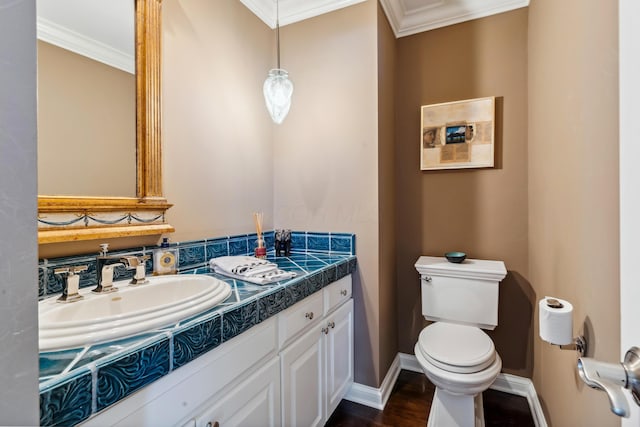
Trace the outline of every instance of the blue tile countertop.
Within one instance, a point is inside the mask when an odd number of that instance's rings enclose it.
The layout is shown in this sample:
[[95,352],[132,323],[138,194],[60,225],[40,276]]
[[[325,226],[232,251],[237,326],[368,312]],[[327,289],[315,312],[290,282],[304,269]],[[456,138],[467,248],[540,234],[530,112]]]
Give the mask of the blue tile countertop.
[[184,274],[207,274],[230,283],[232,291],[231,296],[220,305],[172,325],[143,333],[121,340],[69,350],[40,353],[40,425],[75,425],[189,362],[321,289],[325,286],[353,272],[357,263],[355,255],[293,251],[289,257],[276,257],[273,252],[268,252],[268,259],[277,263],[281,269],[298,273],[295,278],[286,281],[260,286],[222,276],[211,272],[208,267],[201,267]]

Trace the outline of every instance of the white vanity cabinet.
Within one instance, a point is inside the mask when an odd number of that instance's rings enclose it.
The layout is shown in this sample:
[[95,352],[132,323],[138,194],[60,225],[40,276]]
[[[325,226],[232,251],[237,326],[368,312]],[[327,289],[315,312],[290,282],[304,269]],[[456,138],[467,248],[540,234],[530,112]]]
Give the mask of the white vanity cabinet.
[[128,397],[86,421],[84,426],[153,426],[168,425],[189,427],[233,427],[322,426],[347,391],[353,380],[353,301],[351,297],[351,275],[348,275],[234,338]]
[[[302,335],[280,350],[282,382],[283,425],[292,427],[301,426],[323,426],[353,382],[353,302],[351,298],[351,275],[334,283],[323,290],[324,307],[322,319],[316,324],[302,329]],[[280,333],[284,325],[289,325],[288,317],[295,315],[287,310],[281,314]]]
[[281,425],[280,384],[280,371],[279,360],[275,358],[249,377],[238,384],[228,393],[212,402],[210,407],[195,418],[195,427],[244,427],[249,426],[276,427]]
[[326,405],[327,403],[326,414],[327,418],[332,414],[344,396],[348,391],[353,381],[353,368],[354,364],[353,343],[353,300],[350,300],[327,317],[325,324],[328,331],[325,337],[325,353]]

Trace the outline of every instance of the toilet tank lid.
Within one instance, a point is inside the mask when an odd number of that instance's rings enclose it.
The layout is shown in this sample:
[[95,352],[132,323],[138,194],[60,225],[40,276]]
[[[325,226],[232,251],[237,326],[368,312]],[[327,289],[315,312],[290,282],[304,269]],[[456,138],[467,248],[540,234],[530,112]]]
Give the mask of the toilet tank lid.
[[507,272],[505,265],[503,261],[468,259],[461,263],[452,263],[443,257],[422,256],[415,262],[415,267],[421,275],[443,276],[450,277],[468,278],[484,280],[500,281],[506,276]]

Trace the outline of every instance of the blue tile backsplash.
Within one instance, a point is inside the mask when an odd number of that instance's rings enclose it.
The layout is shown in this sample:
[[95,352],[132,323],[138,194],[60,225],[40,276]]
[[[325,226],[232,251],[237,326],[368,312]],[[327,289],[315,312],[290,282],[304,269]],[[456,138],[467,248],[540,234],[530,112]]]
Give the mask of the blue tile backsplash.
[[[257,235],[251,234],[176,243],[171,245],[178,248],[178,272],[187,272],[197,268],[206,266],[209,259],[216,257],[230,255],[251,255],[256,245]],[[95,256],[89,255],[74,256],[50,259],[40,259],[38,267],[39,280],[38,287],[38,294],[40,298],[58,294],[62,291],[63,283],[61,277],[54,274],[55,268],[74,265],[87,265],[88,269],[80,274],[80,288],[96,286],[96,257],[98,253],[98,247]],[[344,233],[321,233],[315,232],[293,231],[291,248],[293,257],[296,253],[306,253],[336,255],[355,255],[355,235]],[[153,273],[153,251],[158,247],[139,247],[124,250],[110,251],[110,255],[150,255],[150,259],[146,261],[146,270],[148,274]],[[133,278],[134,270],[128,270],[123,267],[116,267],[114,274],[114,281]],[[268,231],[263,234],[267,249],[271,252],[274,248],[274,231]],[[312,264],[307,264],[302,259],[299,266],[314,268]]]
[[[178,248],[178,265],[180,274],[208,274],[230,283],[232,290],[231,296],[220,305],[175,324],[109,343],[97,344],[77,349],[40,353],[40,425],[74,425],[207,352],[337,280],[356,271],[355,235],[342,233],[293,232],[290,257],[276,257],[274,250],[274,232],[265,232],[268,259],[278,264],[280,269],[297,272],[296,278],[261,286],[228,278],[210,272],[207,261],[215,256],[252,254],[256,240],[256,234],[234,236],[171,244]],[[90,265],[89,269],[81,277],[81,287],[96,286],[95,256],[82,256],[40,260],[38,288],[41,299],[62,291],[61,279],[52,273],[55,268],[68,265]],[[146,247],[110,252],[119,255],[131,254],[151,255],[155,247]],[[133,272],[123,268],[116,271],[115,281],[131,277]],[[154,270],[150,259],[146,266],[148,274]]]

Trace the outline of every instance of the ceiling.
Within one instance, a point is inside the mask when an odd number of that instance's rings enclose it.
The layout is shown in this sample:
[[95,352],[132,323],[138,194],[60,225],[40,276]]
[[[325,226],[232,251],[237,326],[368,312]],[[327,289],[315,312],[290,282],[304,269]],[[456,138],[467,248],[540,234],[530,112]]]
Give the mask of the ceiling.
[[[387,16],[396,37],[401,37],[466,21],[496,14],[523,7],[528,6],[530,0],[379,0]],[[281,26],[293,23],[362,2],[363,0],[279,0],[279,20]],[[276,0],[239,0],[271,28],[276,28]]]

